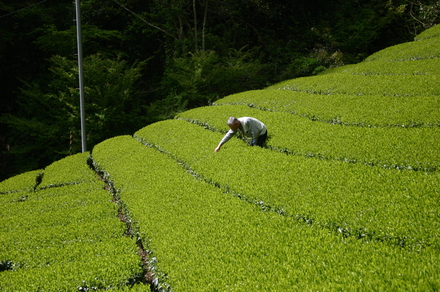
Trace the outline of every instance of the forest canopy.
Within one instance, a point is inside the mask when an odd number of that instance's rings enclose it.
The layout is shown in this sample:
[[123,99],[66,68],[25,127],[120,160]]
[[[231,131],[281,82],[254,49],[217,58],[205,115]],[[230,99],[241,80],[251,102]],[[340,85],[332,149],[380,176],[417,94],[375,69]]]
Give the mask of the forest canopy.
[[[130,134],[150,123],[173,117],[176,113],[192,108],[207,105],[229,94],[263,88],[282,80],[317,74],[329,68],[362,61],[367,56],[388,46],[413,40],[415,35],[439,22],[440,0],[415,1],[407,0],[374,1],[352,0],[281,1],[277,0],[167,0],[163,1],[119,0],[82,0],[81,5],[82,31],[85,74],[85,94],[87,139],[89,148],[104,140],[117,135]],[[67,155],[81,152],[79,108],[75,3],[71,0],[15,1],[0,1],[0,77],[2,81],[0,128],[0,180],[25,171],[41,168]]]

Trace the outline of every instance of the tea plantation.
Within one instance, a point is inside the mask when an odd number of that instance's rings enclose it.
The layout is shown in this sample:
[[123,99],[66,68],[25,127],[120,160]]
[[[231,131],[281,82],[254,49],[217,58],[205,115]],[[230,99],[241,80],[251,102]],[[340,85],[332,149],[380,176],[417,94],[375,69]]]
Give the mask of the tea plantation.
[[[440,26],[435,26],[416,37],[415,41],[391,47],[372,55],[362,63],[331,69],[318,76],[288,80],[264,89],[226,96],[212,105],[182,112],[175,119],[159,122],[140,129],[131,136],[118,136],[98,144],[92,151],[64,158],[43,169],[21,174],[0,183],[0,291],[389,291],[439,291],[440,285]],[[250,147],[245,139],[234,137],[217,153],[213,151],[228,129],[226,122],[229,116],[253,116],[267,124],[269,139],[265,147]]]

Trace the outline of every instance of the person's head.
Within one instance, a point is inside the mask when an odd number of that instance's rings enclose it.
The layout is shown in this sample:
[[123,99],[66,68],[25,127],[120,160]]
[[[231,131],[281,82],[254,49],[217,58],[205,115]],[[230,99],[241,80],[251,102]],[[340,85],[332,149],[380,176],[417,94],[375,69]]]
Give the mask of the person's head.
[[230,117],[227,122],[227,124],[230,128],[231,130],[236,131],[237,131],[240,125],[240,121],[236,118],[234,117]]

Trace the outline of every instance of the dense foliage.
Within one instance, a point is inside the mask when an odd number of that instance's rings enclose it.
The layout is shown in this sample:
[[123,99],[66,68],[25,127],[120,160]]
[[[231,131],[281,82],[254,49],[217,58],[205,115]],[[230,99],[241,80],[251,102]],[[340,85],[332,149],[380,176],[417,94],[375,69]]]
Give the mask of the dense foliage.
[[[96,143],[118,134],[129,134],[147,124],[172,117],[175,113],[212,102],[227,95],[253,89],[260,89],[285,79],[316,74],[328,68],[360,61],[370,54],[390,45],[412,40],[416,34],[438,22],[440,3],[436,0],[413,1],[407,0],[380,1],[324,0],[317,1],[239,0],[151,1],[129,0],[82,0],[81,4],[86,75],[86,124],[88,145],[91,149]],[[67,154],[79,152],[80,145],[78,111],[79,98],[77,93],[75,7],[71,0],[15,1],[0,2],[0,78],[2,82],[0,129],[0,179],[28,170],[42,168]]]
[[[320,76],[290,79],[261,90],[252,90],[221,98],[212,105],[183,111],[174,118],[150,124],[129,135],[113,137],[95,145],[92,151],[63,158],[43,169],[20,174],[0,183],[0,210],[3,216],[0,226],[0,290],[11,291],[43,290],[172,291],[438,291],[440,287],[440,186],[439,157],[440,119],[438,109],[439,90],[437,62],[440,50],[429,45],[440,38],[440,26],[436,26],[417,37],[417,41],[388,48],[376,53],[360,64],[341,67]],[[231,116],[256,116],[268,126],[269,139],[264,147],[250,147],[244,137],[234,137],[216,154],[213,150],[228,129],[225,121]]]
[[0,185],[0,209],[2,216],[0,223],[0,290],[5,291],[88,291],[112,287],[116,292],[137,283],[136,287],[143,286],[138,280],[143,272],[137,247],[134,240],[126,236],[126,227],[116,216],[117,206],[109,200],[109,193],[102,188],[103,184],[87,164],[88,151],[60,160],[50,165],[46,169],[22,174],[5,181]]

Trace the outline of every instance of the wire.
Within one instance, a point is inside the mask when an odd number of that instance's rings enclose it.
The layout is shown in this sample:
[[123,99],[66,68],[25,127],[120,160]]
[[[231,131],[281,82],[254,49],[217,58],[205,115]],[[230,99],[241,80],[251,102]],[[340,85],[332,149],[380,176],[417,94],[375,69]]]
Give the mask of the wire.
[[21,11],[32,7],[42,3],[48,0],[43,0],[41,1],[36,3],[20,9],[9,13],[4,15],[0,16],[0,19],[16,13]]
[[134,15],[139,19],[148,25],[154,28],[159,30],[177,40],[177,38],[167,31],[149,22],[142,17],[138,14],[129,9],[125,6],[119,2],[115,0],[111,0],[129,12]]

